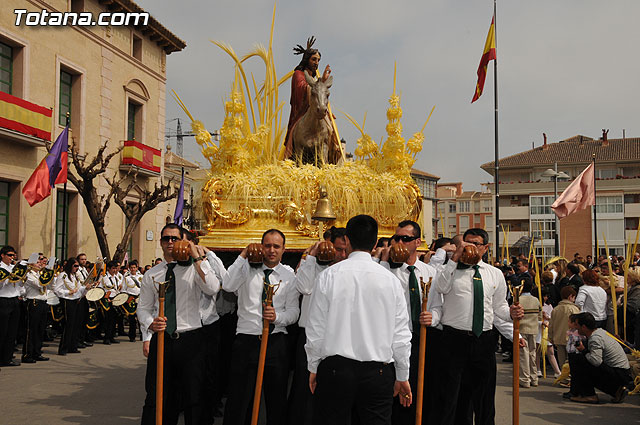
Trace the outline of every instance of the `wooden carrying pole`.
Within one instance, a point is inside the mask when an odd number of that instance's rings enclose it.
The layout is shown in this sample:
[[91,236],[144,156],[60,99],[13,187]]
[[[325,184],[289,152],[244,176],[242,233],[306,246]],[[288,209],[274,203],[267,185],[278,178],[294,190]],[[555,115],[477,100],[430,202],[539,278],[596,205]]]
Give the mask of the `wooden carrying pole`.
[[[269,322],[267,319],[263,319],[263,327],[262,332],[258,366],[254,394],[251,425],[257,425],[258,421],[262,386],[266,356],[269,333]],[[265,281],[266,289],[266,293],[265,306],[272,306],[273,297],[280,285],[280,283],[273,285]]]
[[[519,329],[520,319],[514,319],[513,322],[513,388],[512,411],[512,425],[519,425],[519,364],[520,360],[519,341]],[[513,305],[519,305],[519,297],[522,292],[524,280],[520,285],[514,286],[510,285],[510,289],[513,299]]]
[[[165,331],[157,333],[157,351],[156,374],[156,406],[155,425],[162,425],[163,419],[163,406],[164,356],[164,339]],[[157,282],[159,290],[158,299],[159,303],[158,310],[158,317],[164,317],[164,310],[166,286],[166,282]]]
[[[426,326],[421,325],[420,330],[419,353],[418,379],[417,384],[416,407],[416,425],[422,425],[422,410],[424,390],[424,375],[426,356]],[[432,281],[432,277],[430,277],[428,283],[424,283],[423,278],[420,276],[420,285],[422,289],[423,298],[422,301],[422,312],[427,312],[428,294]]]

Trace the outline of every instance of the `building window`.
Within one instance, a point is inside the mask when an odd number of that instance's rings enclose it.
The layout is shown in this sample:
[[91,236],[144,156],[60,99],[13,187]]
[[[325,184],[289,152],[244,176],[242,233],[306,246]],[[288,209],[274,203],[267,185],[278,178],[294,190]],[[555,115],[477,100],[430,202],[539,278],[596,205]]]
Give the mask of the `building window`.
[[470,201],[459,201],[458,204],[458,212],[462,212],[460,213],[466,212],[470,212]]
[[59,105],[59,119],[58,124],[63,126],[66,125],[66,121],[67,113],[71,114],[72,98],[72,93],[73,75],[61,69],[60,74],[60,82]]
[[530,215],[552,215],[551,205],[553,204],[554,200],[554,196],[530,196]]
[[84,4],[84,0],[71,0],[71,12],[78,13],[84,12],[85,10]]
[[450,203],[449,206],[449,213],[455,213],[456,211],[456,204],[454,203]]
[[596,209],[597,213],[623,213],[623,196],[597,196],[596,201]]
[[140,61],[142,61],[142,40],[141,38],[136,36],[137,35],[133,35],[132,38],[132,56],[136,59]]
[[9,220],[9,182],[0,182],[0,245],[4,246],[8,244]]
[[625,194],[624,197],[624,202],[625,204],[640,203],[640,194]]
[[483,212],[491,212],[492,210],[492,201],[490,200],[484,200],[483,203]]
[[127,140],[136,140],[141,141],[140,132],[140,114],[142,109],[141,105],[137,104],[130,100],[128,103],[127,122]]
[[5,43],[0,42],[0,91],[10,94],[12,94],[13,66],[13,48]]
[[555,238],[555,219],[540,219],[536,220],[532,220],[530,225],[531,233],[534,238],[538,240],[540,239],[551,240]]
[[[62,191],[58,191],[56,205],[56,234],[55,243],[56,257],[63,259],[68,255],[69,236],[69,228],[70,194]],[[64,252],[62,247],[63,239],[63,229],[64,207],[66,202],[66,222],[64,227],[65,233],[65,241]]]
[[617,168],[610,168],[606,169],[596,169],[595,171],[595,175],[597,179],[611,179],[615,178],[618,173],[618,172]]
[[461,231],[463,230],[467,230],[469,227],[469,217],[467,216],[460,216],[460,227]]
[[640,223],[639,222],[639,218],[637,217],[628,217],[626,218],[625,219],[625,230],[636,230],[638,227]]

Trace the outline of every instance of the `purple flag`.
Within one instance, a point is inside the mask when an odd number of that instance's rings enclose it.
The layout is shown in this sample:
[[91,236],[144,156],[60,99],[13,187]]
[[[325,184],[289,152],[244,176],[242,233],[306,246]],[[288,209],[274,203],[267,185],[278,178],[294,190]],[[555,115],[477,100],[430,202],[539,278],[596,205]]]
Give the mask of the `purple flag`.
[[182,178],[177,201],[176,208],[174,215],[174,223],[182,227],[183,220],[184,198],[184,169],[182,172]]

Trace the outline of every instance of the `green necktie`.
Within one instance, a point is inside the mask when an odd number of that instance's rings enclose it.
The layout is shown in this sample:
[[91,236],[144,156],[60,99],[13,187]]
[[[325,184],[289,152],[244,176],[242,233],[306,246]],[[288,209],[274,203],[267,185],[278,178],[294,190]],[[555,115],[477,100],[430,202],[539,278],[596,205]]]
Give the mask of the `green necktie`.
[[411,315],[411,319],[413,323],[413,332],[417,331],[419,328],[419,316],[421,311],[420,290],[419,292],[418,280],[415,272],[416,266],[406,266],[409,271],[409,283],[410,299]]
[[484,295],[482,278],[479,271],[480,265],[473,265],[474,272],[473,279],[473,315],[472,332],[478,337],[482,334],[484,321]]
[[176,282],[174,269],[177,263],[169,263],[167,266],[167,272],[165,278],[166,283],[165,302],[165,310],[164,314],[167,319],[167,326],[165,331],[170,335],[176,332],[177,327],[176,314],[176,297],[175,286]]
[[269,277],[274,271],[273,269],[265,269],[264,272],[264,278],[262,292],[262,302],[264,303],[267,297],[267,285],[269,285],[270,284]]

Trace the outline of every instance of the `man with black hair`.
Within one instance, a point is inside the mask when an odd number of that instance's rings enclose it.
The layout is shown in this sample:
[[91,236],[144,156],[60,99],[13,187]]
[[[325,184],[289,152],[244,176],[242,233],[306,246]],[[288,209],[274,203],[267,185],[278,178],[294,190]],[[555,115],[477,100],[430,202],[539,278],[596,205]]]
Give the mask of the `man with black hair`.
[[596,321],[591,313],[584,312],[575,315],[578,333],[586,337],[588,342],[586,347],[580,342],[575,346],[580,355],[570,356],[570,364],[572,379],[572,401],[592,404],[596,404],[600,401],[595,393],[595,388],[599,389],[613,397],[612,403],[621,403],[627,394],[625,387],[631,382],[630,366],[627,357],[619,343],[603,329],[596,327]]
[[[149,349],[145,381],[146,396],[143,408],[142,425],[151,425],[155,423],[155,413],[157,346],[157,334],[164,331],[164,361],[163,424],[170,425],[177,424],[180,412],[184,411],[184,421],[186,425],[205,423],[205,406],[207,401],[204,396],[205,345],[200,310],[200,296],[202,292],[212,295],[216,294],[220,287],[220,283],[204,256],[204,248],[190,241],[190,259],[183,262],[176,262],[173,256],[173,244],[184,237],[179,225],[171,223],[164,226],[161,232],[160,242],[165,260],[143,275],[137,313],[140,324],[144,332],[153,331]],[[158,306],[158,282],[164,282],[166,286],[164,317],[157,316]]]
[[580,287],[584,284],[582,279],[580,275],[580,269],[576,263],[568,263],[566,270],[566,274],[568,279],[563,286],[567,285],[571,286],[578,292]]
[[[250,266],[246,247],[228,270],[227,279],[223,281],[223,290],[230,292],[236,292],[238,296],[238,319],[235,339],[233,344],[227,403],[225,404],[224,425],[244,424],[247,416],[251,414],[250,410],[255,384],[264,318],[271,323],[266,355],[263,386],[266,406],[267,425],[284,424],[286,415],[288,376],[288,349],[286,337],[287,333],[286,327],[296,322],[300,312],[297,292],[293,283],[295,275],[291,268],[281,263],[282,256],[285,250],[285,236],[279,229],[269,229],[262,236],[263,263],[255,267]],[[267,307],[264,303],[266,296],[266,284],[280,284],[273,297],[273,305]]]
[[308,424],[311,420],[311,394],[308,383],[309,373],[307,367],[307,360],[304,348],[306,341],[305,329],[309,320],[309,305],[317,276],[328,267],[347,258],[345,237],[346,229],[342,227],[333,227],[328,230],[328,239],[333,245],[336,253],[335,260],[330,264],[319,265],[316,255],[321,242],[317,242],[305,251],[306,256],[301,261],[296,273],[295,286],[298,292],[302,295],[301,312],[298,323],[299,329],[296,346],[295,366],[292,387],[289,395],[287,420],[290,425]]
[[393,397],[399,393],[403,406],[409,406],[413,400],[409,380],[409,359],[411,347],[411,336],[406,302],[401,283],[390,271],[372,261],[371,252],[376,244],[378,225],[371,216],[360,215],[352,218],[347,222],[345,239],[347,247],[348,258],[328,268],[319,275],[311,299],[305,349],[307,353],[310,389],[314,395],[314,424],[340,424],[349,423],[353,408],[357,414],[361,423],[369,425],[389,424],[391,420]]
[[[480,256],[484,255],[488,248],[489,239],[486,230],[476,228],[467,230],[451,259],[437,277],[432,288],[442,295],[442,316],[443,334],[442,347],[449,355],[442,358],[441,370],[442,386],[438,399],[439,409],[432,409],[429,413],[429,423],[440,424],[469,424],[473,422],[472,401],[487,399],[485,395],[477,393],[496,389],[491,384],[491,373],[495,373],[495,338],[492,333],[494,315],[505,321],[510,321],[512,317],[519,319],[524,316],[524,309],[520,306],[508,306],[506,299],[506,285],[502,271],[482,261],[472,265],[466,265],[459,262],[466,246],[475,245]],[[492,411],[488,406],[481,411]]]
[[0,366],[19,366],[20,364],[12,360],[18,330],[20,313],[18,298],[20,294],[19,284],[9,281],[9,276],[13,270],[15,259],[16,261],[16,252],[14,248],[8,245],[0,248],[0,266],[2,275],[4,279],[0,280]]
[[103,276],[98,285],[105,291],[105,295],[100,302],[102,314],[102,322],[104,334],[103,344],[107,345],[120,343],[115,339],[116,327],[118,316],[116,309],[112,302],[116,295],[122,291],[123,287],[123,280],[122,276],[118,271],[120,266],[117,261],[112,260],[106,263],[106,269],[107,273]]

